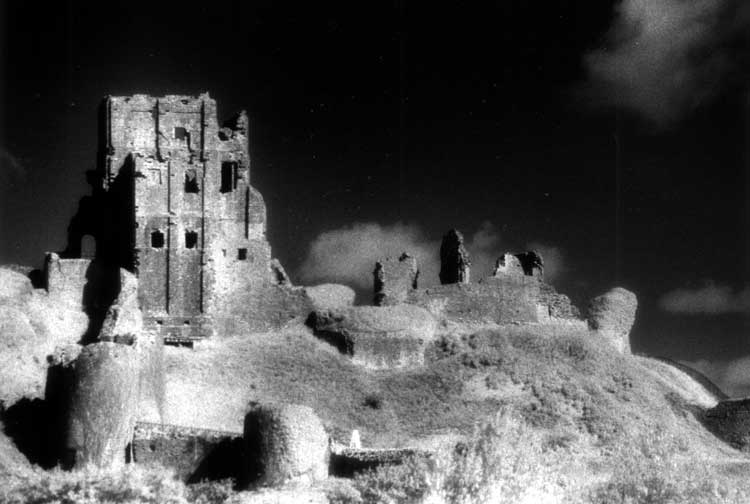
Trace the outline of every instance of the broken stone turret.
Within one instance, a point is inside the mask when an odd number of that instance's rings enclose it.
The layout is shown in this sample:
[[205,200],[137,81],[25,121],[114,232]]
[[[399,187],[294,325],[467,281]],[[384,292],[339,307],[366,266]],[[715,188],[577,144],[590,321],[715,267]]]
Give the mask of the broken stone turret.
[[470,268],[471,264],[468,253],[464,246],[464,239],[462,234],[456,229],[452,229],[443,238],[440,250],[441,267],[439,275],[441,284],[469,283],[470,279]]
[[623,288],[616,287],[606,293],[591,300],[588,309],[588,321],[590,329],[611,343],[620,353],[630,353],[630,331],[634,323],[638,302],[635,294]]
[[405,302],[410,291],[417,288],[419,272],[416,259],[407,253],[403,253],[398,259],[389,258],[377,262],[374,271],[374,304],[378,306],[397,305]]
[[527,251],[527,252],[515,254],[511,253],[506,253],[497,259],[495,269],[493,273],[494,277],[528,276],[543,279],[543,261],[540,255],[533,251]]
[[329,457],[329,443],[328,436],[320,420],[311,407],[293,404],[270,403],[266,404],[251,404],[245,419],[244,433],[247,461],[247,482],[263,485],[279,485],[290,482],[309,484],[326,479],[328,475]]

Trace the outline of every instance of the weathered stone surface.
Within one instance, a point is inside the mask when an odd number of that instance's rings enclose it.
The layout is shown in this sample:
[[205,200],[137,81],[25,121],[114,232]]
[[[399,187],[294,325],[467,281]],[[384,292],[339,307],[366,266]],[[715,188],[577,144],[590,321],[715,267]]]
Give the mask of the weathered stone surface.
[[276,403],[251,405],[245,419],[244,436],[247,458],[247,477],[249,481],[265,485],[280,485],[290,482],[311,483],[327,478],[329,463],[329,438],[320,420],[312,409],[306,406]]
[[356,295],[355,291],[351,288],[345,285],[335,284],[323,284],[310,287],[305,287],[305,292],[310,300],[314,310],[328,310],[348,307],[353,305]]
[[372,369],[385,369],[418,366],[424,364],[424,349],[434,339],[437,326],[437,321],[428,311],[420,307],[411,305],[398,305],[381,307],[353,307],[346,309],[315,312],[309,320],[315,334],[333,345],[343,353],[350,355],[354,363]]
[[275,258],[271,260],[270,266],[273,273],[273,277],[277,284],[278,285],[291,287],[292,285],[291,281],[283,266],[279,260]]
[[390,258],[377,262],[373,273],[374,279],[374,305],[379,306],[397,305],[405,302],[410,291],[418,288],[418,281],[419,271],[416,259],[405,252],[398,259]]
[[572,303],[568,296],[557,292],[552,286],[540,282],[539,303],[543,308],[550,319],[580,320],[581,316],[580,311]]
[[630,353],[629,333],[634,323],[637,309],[637,298],[635,294],[625,289],[617,287],[606,293],[591,300],[588,310],[588,319],[590,328],[613,344],[617,350],[623,353]]
[[133,274],[121,268],[120,273],[120,291],[114,303],[108,308],[99,336],[99,341],[128,341],[132,343],[140,336],[143,330],[143,317],[138,305],[138,280]]
[[[162,97],[140,95],[107,98],[102,105],[100,130],[104,155],[96,172],[89,174],[94,194],[83,198],[68,231],[68,245],[62,259],[52,255],[48,272],[50,294],[91,309],[84,289],[92,286],[90,274],[95,263],[110,264],[134,272],[139,279],[138,295],[145,328],[168,342],[188,342],[215,334],[225,327],[245,327],[256,332],[279,328],[310,306],[305,295],[293,289],[279,261],[273,261],[266,235],[266,207],[261,194],[250,185],[249,124],[244,111],[220,127],[215,100],[207,94],[196,96],[167,95]],[[113,298],[101,304],[97,320],[102,319]],[[84,258],[86,249],[96,260]]]
[[493,276],[497,277],[512,276],[529,276],[541,279],[543,276],[543,259],[539,254],[533,251],[529,251],[522,253],[506,253],[497,260]]
[[196,482],[207,479],[241,478],[243,442],[241,432],[230,432],[193,428],[173,425],[153,424],[138,422],[135,427],[132,449],[133,460],[139,464],[157,464],[174,469],[177,478],[189,482]]
[[0,301],[11,300],[16,300],[21,301],[32,294],[33,288],[29,278],[21,273],[7,268],[0,267]]
[[470,279],[470,268],[471,264],[468,253],[464,246],[464,239],[462,234],[458,230],[452,229],[443,238],[440,250],[441,267],[439,275],[441,284],[469,283]]
[[525,276],[514,276],[505,278],[484,278],[480,283],[443,285],[410,293],[408,303],[423,307],[429,311],[436,317],[462,323],[494,323],[539,322],[537,304],[538,304],[540,284],[537,279]]
[[106,342],[87,345],[75,361],[68,433],[66,441],[67,450],[73,451],[76,467],[91,465],[107,469],[122,467],[125,462],[125,448],[132,441],[138,403],[139,379],[139,355],[132,346]]

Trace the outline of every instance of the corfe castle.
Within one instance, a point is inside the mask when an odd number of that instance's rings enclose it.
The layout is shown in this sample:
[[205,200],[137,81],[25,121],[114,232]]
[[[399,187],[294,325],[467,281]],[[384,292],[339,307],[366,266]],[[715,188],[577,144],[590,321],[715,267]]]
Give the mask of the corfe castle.
[[[351,365],[371,371],[417,368],[424,365],[425,354],[438,332],[457,327],[508,326],[537,326],[552,334],[589,329],[622,352],[629,352],[628,335],[635,316],[635,296],[620,288],[594,300],[587,323],[565,295],[560,294],[543,281],[543,258],[533,252],[503,254],[493,271],[474,271],[460,231],[451,230],[442,238],[439,286],[420,288],[419,263],[406,250],[402,256],[385,258],[374,264],[372,306],[353,306],[354,294],[348,287],[332,285],[309,287],[293,286],[266,241],[266,208],[262,197],[251,185],[251,163],[248,148],[248,120],[244,111],[222,126],[217,122],[216,102],[205,94],[196,97],[171,95],[159,98],[142,95],[106,98],[101,108],[98,169],[88,174],[93,193],[83,198],[68,230],[68,243],[64,252],[47,254],[42,280],[50,298],[70,306],[81,306],[89,317],[79,356],[58,356],[54,364],[73,392],[66,408],[65,451],[70,463],[106,466],[155,460],[177,468],[179,475],[191,479],[216,452],[241,454],[244,479],[275,483],[302,478],[317,480],[344,468],[398,459],[401,450],[368,450],[326,431],[312,408],[292,405],[241,404],[248,416],[225,414],[225,407],[170,383],[179,366],[166,369],[160,362],[164,344],[177,346],[183,363],[202,345],[221,345],[226,337],[279,330],[304,323],[332,352],[349,357]],[[158,403],[158,414],[143,405]],[[243,400],[226,392],[227,402]],[[616,316],[608,316],[612,305],[619,307]]]

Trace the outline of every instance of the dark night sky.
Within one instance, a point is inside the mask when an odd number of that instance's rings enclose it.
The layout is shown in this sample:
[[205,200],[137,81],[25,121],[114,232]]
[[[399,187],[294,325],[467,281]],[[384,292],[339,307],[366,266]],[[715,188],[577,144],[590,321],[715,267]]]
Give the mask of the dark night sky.
[[[564,257],[564,271],[552,282],[579,304],[617,284],[637,292],[641,304],[634,340],[634,350],[697,362],[722,384],[744,390],[750,379],[725,373],[750,353],[747,335],[750,296],[719,300],[712,314],[694,314],[701,309],[664,310],[658,300],[675,289],[695,290],[710,285],[741,293],[750,275],[748,220],[748,115],[742,76],[728,67],[710,68],[710,97],[704,81],[690,88],[690,105],[662,120],[631,106],[603,106],[626,96],[622,90],[593,85],[587,54],[614,49],[624,34],[613,37],[615,2],[594,0],[500,1],[493,4],[392,2],[348,3],[217,2],[213,3],[61,2],[49,5],[11,0],[2,5],[0,152],[0,262],[40,266],[45,251],[63,249],[67,223],[87,189],[84,173],[96,164],[96,107],[105,94],[196,94],[207,90],[219,102],[220,120],[245,107],[251,117],[252,182],[263,194],[269,209],[269,239],[276,255],[296,277],[312,242],[323,232],[359,223],[412,223],[431,241],[453,226],[473,234],[485,220],[493,223],[503,250],[521,249],[535,242],[555,247]],[[748,43],[705,33],[704,45],[690,50],[716,51],[742,58]],[[636,77],[658,83],[661,71],[647,65]],[[677,0],[658,0],[668,13]],[[731,1],[713,0],[721,11]]]

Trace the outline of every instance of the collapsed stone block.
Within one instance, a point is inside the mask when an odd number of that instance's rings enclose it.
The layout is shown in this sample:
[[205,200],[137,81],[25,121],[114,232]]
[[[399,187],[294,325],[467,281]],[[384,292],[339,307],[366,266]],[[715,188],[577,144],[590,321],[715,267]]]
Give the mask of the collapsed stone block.
[[469,258],[469,254],[464,245],[464,237],[458,230],[452,229],[444,236],[441,244],[440,253],[441,267],[439,275],[441,284],[469,283],[470,279],[470,270],[471,262]]
[[350,356],[353,363],[371,369],[389,369],[420,366],[424,364],[424,352],[428,344],[433,341],[437,328],[437,320],[425,309],[417,306],[405,305],[374,307],[353,307],[346,309],[314,312],[308,321],[317,336],[336,347],[340,352]]
[[630,353],[629,333],[634,323],[637,309],[637,298],[635,294],[623,288],[616,287],[606,293],[591,300],[588,309],[588,320],[590,329],[605,338],[621,353]]
[[312,408],[300,405],[276,403],[267,404],[251,404],[245,418],[244,429],[245,452],[247,457],[246,466],[246,475],[249,482],[265,485],[280,485],[291,482],[310,484],[327,478],[329,465],[329,439],[322,423]]
[[497,260],[493,276],[500,278],[510,276],[528,276],[541,279],[543,276],[543,259],[539,254],[533,251],[527,251],[527,252],[515,254],[511,253],[506,253]]
[[397,305],[405,302],[410,291],[418,288],[418,281],[419,271],[416,259],[405,252],[398,259],[388,258],[376,263],[374,274],[374,304],[378,306]]
[[139,381],[139,357],[134,347],[108,342],[102,342],[85,346],[73,365],[73,386],[66,443],[67,448],[73,455],[75,467],[91,465],[105,469],[119,468],[125,464],[125,448],[132,441],[138,403]]
[[355,291],[351,288],[345,285],[333,284],[323,284],[317,286],[305,287],[305,292],[312,304],[313,309],[317,311],[338,309],[339,308],[345,308],[353,305],[356,295]]

